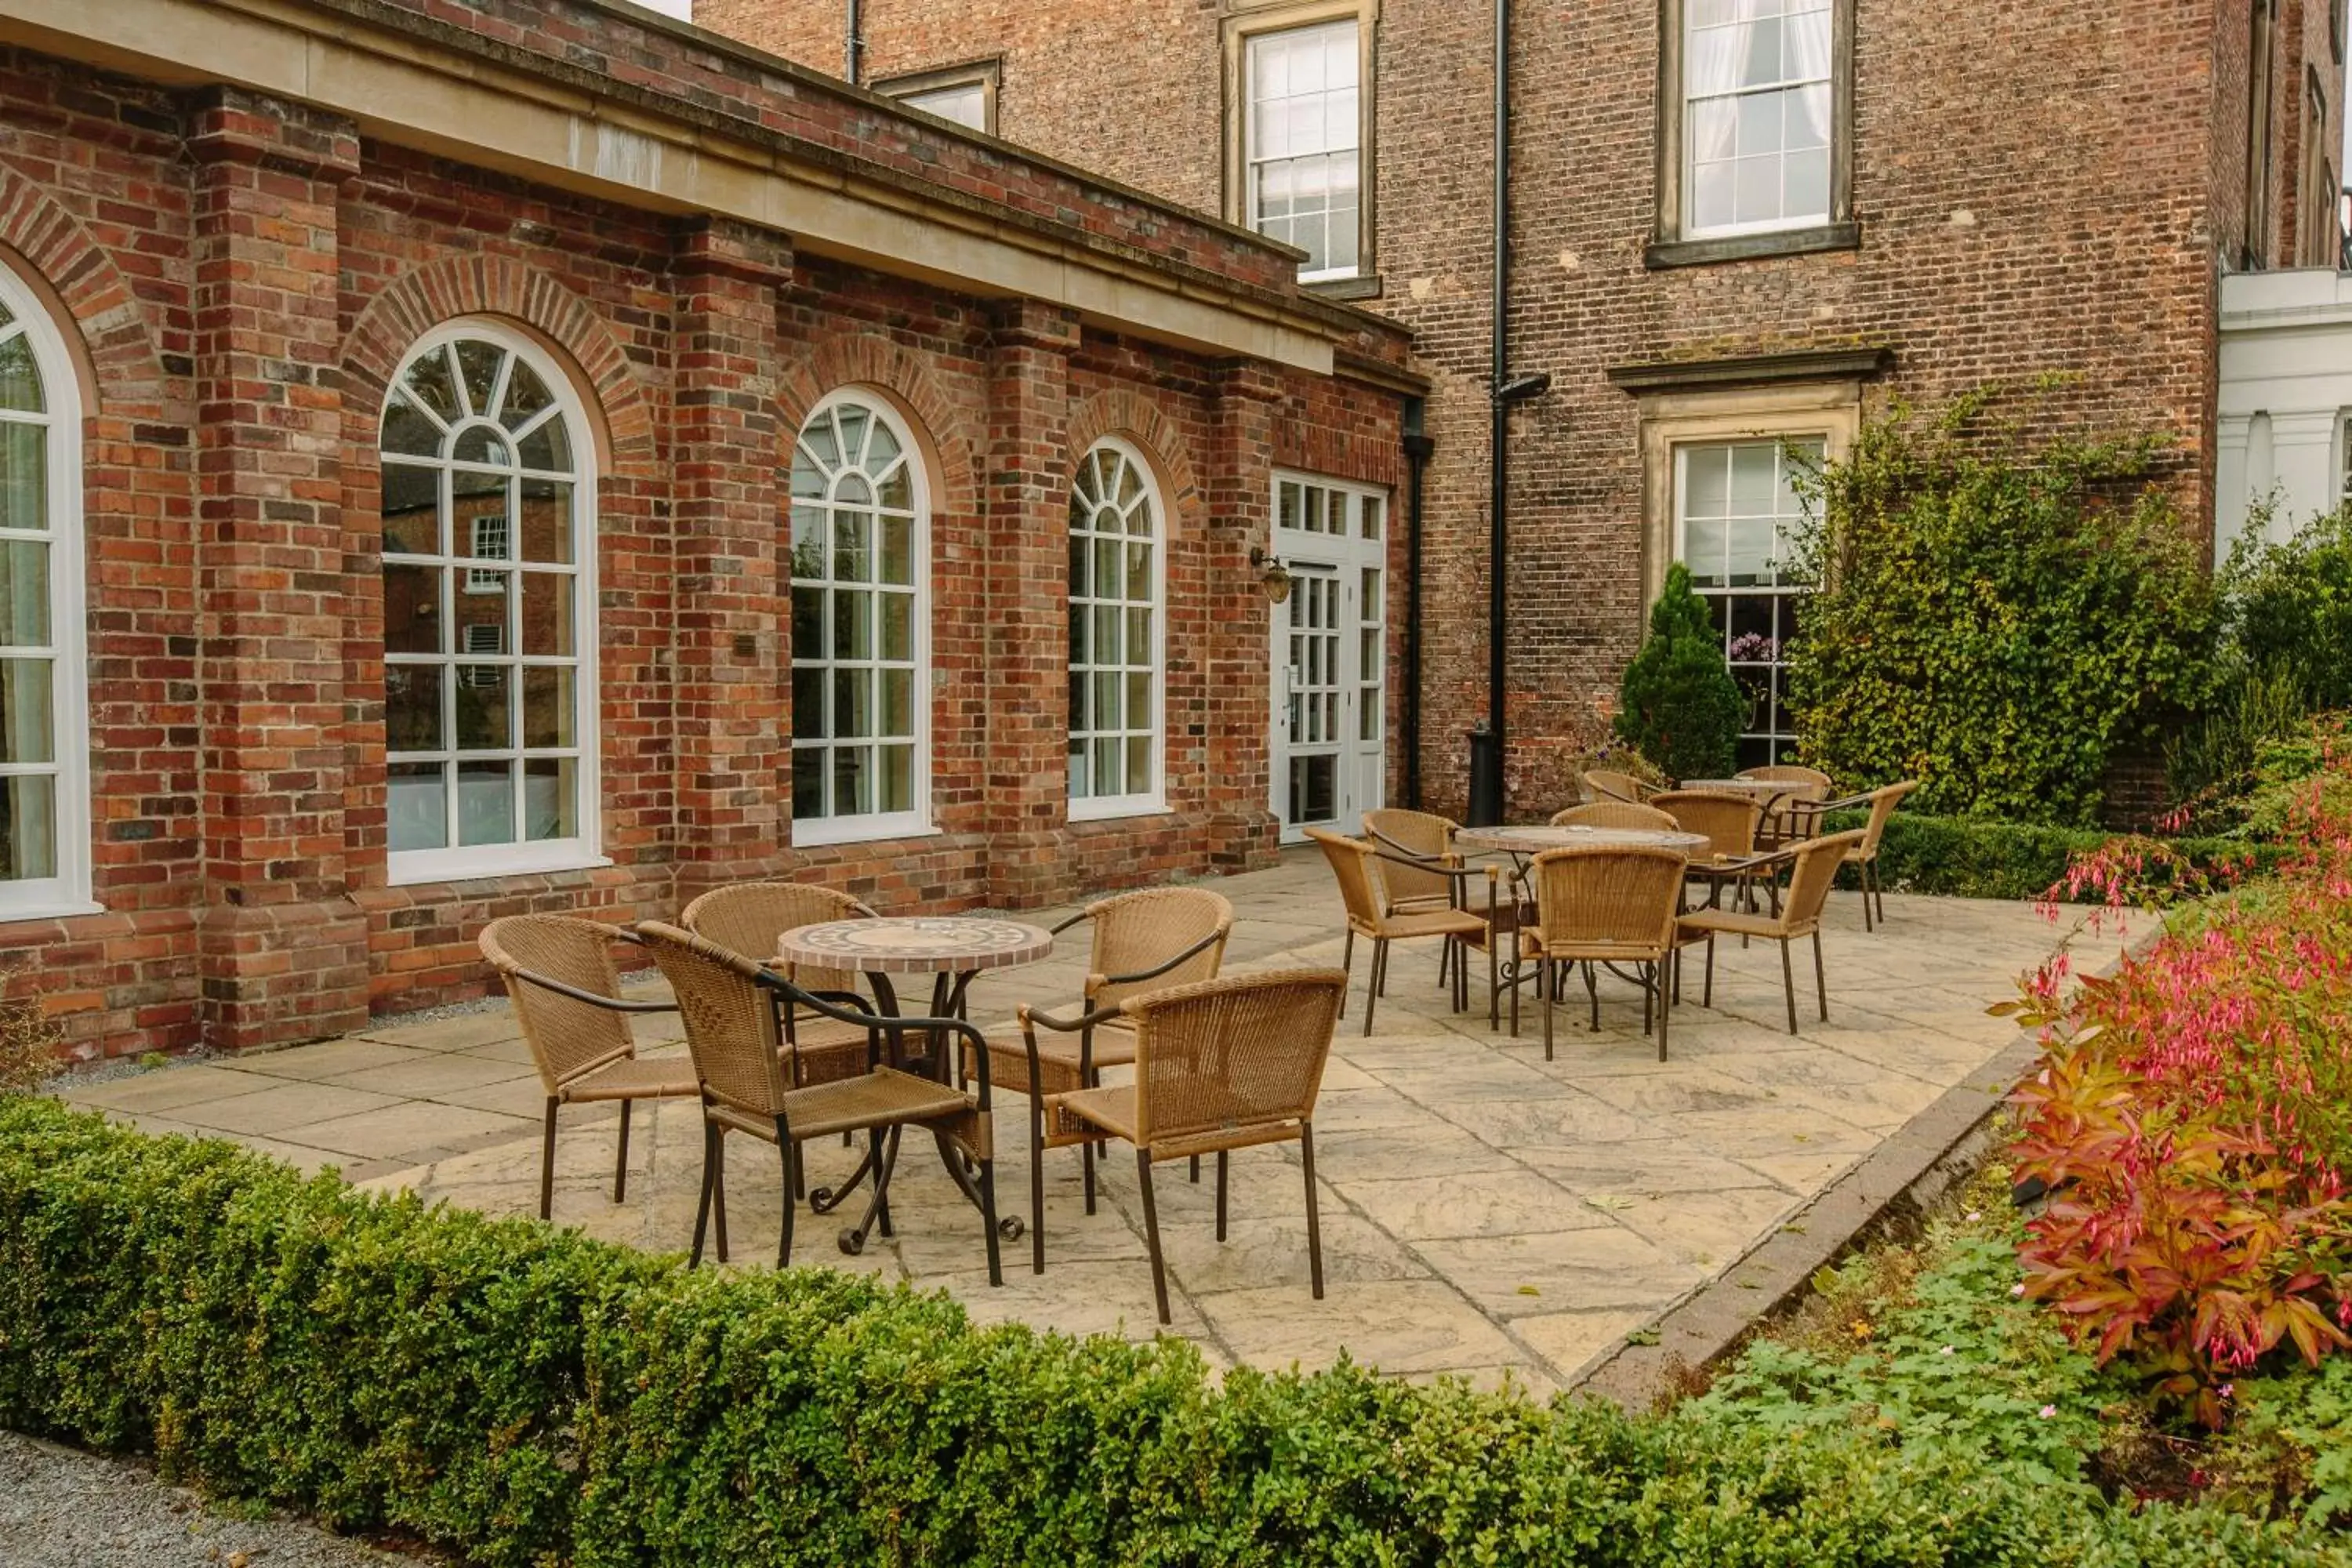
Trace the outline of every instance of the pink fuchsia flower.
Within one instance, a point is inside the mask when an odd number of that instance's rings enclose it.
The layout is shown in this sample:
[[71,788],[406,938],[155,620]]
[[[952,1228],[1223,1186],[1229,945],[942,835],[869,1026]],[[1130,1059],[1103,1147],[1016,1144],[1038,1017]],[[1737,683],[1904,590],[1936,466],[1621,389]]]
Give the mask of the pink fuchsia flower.
[[2044,1405],[2039,1412],[2039,1418],[2046,1420],[2055,1417],[2058,1408],[2053,1405]]

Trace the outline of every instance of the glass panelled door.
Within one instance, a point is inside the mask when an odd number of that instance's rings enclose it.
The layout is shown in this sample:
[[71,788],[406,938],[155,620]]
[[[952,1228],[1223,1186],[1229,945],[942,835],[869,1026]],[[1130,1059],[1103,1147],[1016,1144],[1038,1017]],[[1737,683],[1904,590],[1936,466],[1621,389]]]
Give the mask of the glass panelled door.
[[1328,826],[1355,833],[1360,814],[1383,803],[1385,752],[1385,601],[1387,498],[1383,493],[1298,476],[1276,476],[1275,551],[1293,574],[1291,595],[1275,612],[1273,638],[1272,804],[1286,839],[1297,839],[1307,826]]

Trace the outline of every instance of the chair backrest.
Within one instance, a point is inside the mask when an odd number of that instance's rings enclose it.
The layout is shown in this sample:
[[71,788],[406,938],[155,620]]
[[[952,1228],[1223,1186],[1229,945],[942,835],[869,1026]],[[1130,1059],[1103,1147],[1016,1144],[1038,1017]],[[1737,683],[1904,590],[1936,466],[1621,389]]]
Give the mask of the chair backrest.
[[1840,868],[1849,850],[1860,844],[1865,836],[1864,829],[1856,829],[1809,840],[1790,847],[1793,863],[1788,888],[1783,897],[1781,921],[1783,930],[1797,935],[1816,926]]
[[[1393,856],[1406,855],[1439,861],[1452,851],[1456,824],[1442,816],[1397,808],[1366,811],[1362,816],[1364,837]],[[1391,858],[1374,862],[1388,909],[1406,900],[1427,899],[1448,900],[1453,888],[1453,880],[1438,871],[1422,869]]]
[[615,928],[593,921],[561,915],[519,915],[493,921],[480,932],[479,949],[500,974],[548,1093],[582,1071],[635,1051],[627,1016],[544,989],[520,977],[522,973],[534,973],[584,992],[620,999],[619,974],[610,949],[621,935]]
[[1743,770],[1736,776],[1742,780],[1811,786],[1825,796],[1832,787],[1832,781],[1825,773],[1808,767],[1792,764],[1773,764]]
[[1642,781],[1632,773],[1612,770],[1587,770],[1580,775],[1585,804],[1612,800],[1640,804],[1647,791]]
[[690,1056],[705,1096],[752,1115],[771,1117],[782,1113],[787,1086],[779,1057],[781,1040],[774,1001],[761,981],[761,966],[730,950],[688,931],[658,922],[643,922],[635,928],[671,985],[683,1021]]
[[[814,883],[762,882],[716,889],[690,901],[679,917],[684,929],[760,965],[774,964],[779,939],[784,931],[813,924],[870,916],[874,912],[851,895]],[[782,971],[800,986],[810,991],[863,994],[858,976],[851,972],[795,964]]]
[[1674,849],[1640,846],[1577,846],[1547,851],[1534,858],[1529,872],[1546,950],[1603,943],[1643,948],[1664,953],[1672,944],[1686,866],[1685,856]]
[[1675,831],[1678,826],[1672,816],[1654,807],[1618,800],[1601,800],[1570,807],[1555,814],[1550,819],[1551,826],[1658,831]]
[[1377,854],[1371,845],[1340,834],[1311,826],[1305,829],[1306,835],[1321,848],[1339,885],[1349,923],[1360,931],[1375,933],[1381,926],[1384,910],[1373,867]]
[[1130,999],[1123,1005],[1137,1032],[1136,1116],[1143,1143],[1223,1133],[1309,1118],[1316,1102],[1348,979],[1344,971],[1326,967],[1229,977]]
[[1918,781],[1904,781],[1870,792],[1870,816],[1864,830],[1861,851],[1864,858],[1875,857],[1887,824],[1904,798],[1918,787]]
[[1744,856],[1755,852],[1757,829],[1762,815],[1761,804],[1748,795],[1703,791],[1676,791],[1654,796],[1650,804],[1671,816],[1682,831],[1706,837],[1709,840],[1706,854],[1710,857]]
[[[1172,887],[1143,889],[1101,900],[1087,908],[1093,936],[1087,996],[1089,1010],[1118,1005],[1129,996],[1215,978],[1233,921],[1233,907],[1223,896],[1205,889]],[[1161,975],[1126,984],[1097,984],[1097,977],[1147,973],[1206,940],[1208,946]]]

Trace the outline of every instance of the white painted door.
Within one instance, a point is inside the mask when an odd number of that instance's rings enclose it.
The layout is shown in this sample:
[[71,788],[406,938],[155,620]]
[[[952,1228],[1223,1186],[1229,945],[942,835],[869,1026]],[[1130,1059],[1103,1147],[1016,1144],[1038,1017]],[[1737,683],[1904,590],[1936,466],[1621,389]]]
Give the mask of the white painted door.
[[1275,612],[1272,644],[1271,804],[1286,841],[1300,839],[1308,825],[1359,832],[1360,813],[1382,805],[1385,765],[1385,620],[1387,499],[1384,493],[1303,476],[1276,475],[1275,552],[1293,574],[1292,594]]

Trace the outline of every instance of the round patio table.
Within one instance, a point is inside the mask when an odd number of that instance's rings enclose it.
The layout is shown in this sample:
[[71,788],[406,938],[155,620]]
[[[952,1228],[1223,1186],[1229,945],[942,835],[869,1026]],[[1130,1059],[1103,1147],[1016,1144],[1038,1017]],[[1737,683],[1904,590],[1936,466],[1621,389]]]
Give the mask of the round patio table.
[[1783,821],[1783,806],[1816,803],[1823,799],[1827,792],[1821,785],[1810,783],[1733,778],[1685,780],[1678,787],[1683,791],[1745,795],[1756,800],[1764,815],[1760,834],[1767,847],[1777,847],[1788,837],[1787,823]]
[[1531,825],[1519,826],[1468,827],[1456,830],[1456,842],[1469,848],[1507,852],[1517,856],[1530,856],[1559,848],[1580,847],[1640,847],[1670,848],[1688,853],[1705,847],[1709,841],[1706,836],[1664,829],[1634,829],[1570,826]]
[[[1027,964],[1051,954],[1055,940],[1051,932],[1025,922],[987,917],[940,916],[852,919],[794,928],[779,936],[775,958],[779,964],[855,972],[866,976],[875,994],[878,1016],[904,1017],[891,977],[928,974],[933,977],[929,1016],[961,1018],[971,978],[982,971]],[[952,1056],[945,1041],[933,1037],[924,1056],[909,1058],[904,1053],[904,1031],[887,1031],[890,1066],[949,1080]],[[843,1252],[857,1255],[875,1227],[890,1234],[887,1195],[877,1195],[862,1219],[839,1237]],[[873,1152],[869,1152],[839,1187],[811,1190],[811,1208],[817,1214],[830,1213],[856,1191],[872,1169]],[[933,1132],[943,1165],[966,1198],[979,1207],[979,1191],[943,1132]],[[999,1221],[999,1234],[1011,1240],[1022,1235],[1023,1221],[1009,1217]],[[895,1128],[885,1142],[884,1158],[894,1170],[900,1140]],[[887,1172],[878,1192],[887,1194]]]

